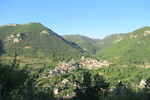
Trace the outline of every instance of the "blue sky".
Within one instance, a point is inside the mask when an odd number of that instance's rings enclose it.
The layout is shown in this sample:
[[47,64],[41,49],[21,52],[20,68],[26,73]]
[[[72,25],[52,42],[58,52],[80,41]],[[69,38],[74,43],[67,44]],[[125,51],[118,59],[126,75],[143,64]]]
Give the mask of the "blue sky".
[[1,18],[0,25],[3,25],[13,23],[22,24],[32,22],[40,22],[44,25],[60,35],[69,34],[81,34],[89,37],[96,38],[103,38],[108,35],[110,34],[119,33],[124,33],[133,31],[138,28],[146,26],[150,26],[150,0],[0,0],[0,13],[1,11],[0,20]]

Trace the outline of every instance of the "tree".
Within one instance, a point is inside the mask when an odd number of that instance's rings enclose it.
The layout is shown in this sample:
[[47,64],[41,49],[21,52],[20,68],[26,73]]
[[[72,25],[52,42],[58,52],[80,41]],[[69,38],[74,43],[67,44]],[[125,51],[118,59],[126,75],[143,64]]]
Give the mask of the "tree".
[[20,89],[18,88],[21,87],[26,81],[28,77],[28,75],[26,71],[24,70],[26,69],[20,69],[18,65],[19,65],[16,60],[17,59],[14,59],[12,64],[11,65],[5,64],[0,64],[0,84],[1,88],[0,90],[0,94],[3,100],[10,100],[10,93],[16,89]]
[[121,80],[116,86],[116,91],[115,89],[116,92],[115,93],[116,95],[120,95],[123,91],[125,88],[125,86]]
[[0,56],[4,53],[3,44],[1,40],[0,41]]
[[0,62],[0,100],[43,100],[55,100],[52,89],[48,87],[36,87],[34,83],[35,83],[34,77],[35,78],[37,77],[33,74],[34,75],[30,75],[26,68],[19,68],[19,63],[17,59],[16,61],[16,56],[15,58],[12,63],[13,64],[1,64]]
[[147,78],[145,91],[146,93],[147,99],[150,100],[150,77],[148,80]]
[[92,80],[91,74],[87,71],[86,70],[83,74],[83,82],[76,81],[77,85],[78,85],[75,90],[77,100],[99,100],[100,96],[105,93],[105,91],[109,86],[109,84],[105,82],[103,78],[97,74],[93,76],[93,78]]

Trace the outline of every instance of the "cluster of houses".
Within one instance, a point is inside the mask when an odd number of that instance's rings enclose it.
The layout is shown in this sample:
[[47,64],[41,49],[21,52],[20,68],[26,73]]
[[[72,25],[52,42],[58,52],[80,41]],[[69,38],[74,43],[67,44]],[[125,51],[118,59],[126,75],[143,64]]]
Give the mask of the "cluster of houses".
[[67,63],[64,62],[61,66],[54,67],[56,68],[54,69],[49,71],[49,77],[54,77],[52,76],[56,75],[60,73],[64,74],[74,72],[72,71],[76,70],[81,67],[85,67],[89,69],[98,68],[104,67],[108,67],[111,63],[105,60],[100,62],[94,59],[88,59],[84,60],[83,56],[81,60],[81,61],[78,62],[73,60]]
[[88,59],[84,60],[83,56],[82,59],[80,62],[81,66],[84,66],[88,68],[88,69],[99,68],[104,67],[108,67],[111,63],[105,60],[103,61],[98,61],[95,59]]
[[[54,88],[54,94],[57,95],[63,90],[69,89],[66,87],[70,84],[68,79],[63,79],[61,82],[55,85],[56,88]],[[60,87],[62,88],[59,88]]]
[[[99,61],[92,59],[84,59],[84,57],[82,57],[80,61],[77,61],[73,60],[66,63],[65,62],[60,66],[55,67],[55,69],[49,71],[48,77],[47,78],[49,77],[50,78],[61,73],[61,74],[74,73],[75,70],[79,70],[81,67],[85,67],[89,69],[97,68],[101,68],[102,66],[106,67],[110,65],[110,64],[112,64],[105,60],[106,61],[103,61],[99,62]],[[60,83],[56,84],[54,90],[54,94],[57,95],[62,91],[67,89],[68,85],[70,85],[70,81],[68,79],[64,78]],[[75,87],[76,87],[73,83],[72,85]]]
[[62,73],[63,74],[70,73],[79,68],[79,66],[75,66],[76,62],[73,63],[71,62],[67,63],[64,63],[60,66],[55,67],[55,69],[49,71],[49,77],[53,77],[55,75]]
[[[49,77],[53,77],[53,76],[58,74],[60,73],[64,74],[62,73],[73,73],[73,71],[81,67],[85,67],[84,66],[88,68],[88,69],[97,68],[106,67],[110,65],[111,63],[105,60],[100,62],[96,60],[92,59],[86,59],[86,61],[83,57],[79,62],[77,62],[73,60],[67,63],[63,63],[62,65],[57,67],[53,70],[50,70],[49,75]],[[74,88],[78,87],[78,85],[74,83],[71,83],[70,80],[69,80],[66,78],[64,78],[60,83],[56,84],[54,89],[53,90],[55,95],[59,95],[62,91],[67,90],[70,85],[74,87]],[[144,87],[146,84],[146,80],[141,80],[140,84],[139,85],[140,87]],[[74,94],[74,92],[67,95],[68,96],[74,95]]]
[[130,39],[135,38],[137,38],[139,36],[137,35],[130,34]]

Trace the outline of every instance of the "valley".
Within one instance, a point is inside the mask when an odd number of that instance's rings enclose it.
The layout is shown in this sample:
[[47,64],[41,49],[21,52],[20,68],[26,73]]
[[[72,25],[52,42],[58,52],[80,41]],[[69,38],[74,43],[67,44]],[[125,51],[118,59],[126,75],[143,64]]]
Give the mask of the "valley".
[[[150,68],[149,70],[150,62],[150,27],[145,27],[141,28],[129,33],[119,34],[114,34],[107,36],[103,39],[95,39],[84,36],[78,34],[72,35],[65,35],[61,36],[51,30],[40,23],[34,22],[35,23],[21,24],[12,24],[0,26],[0,66],[1,70],[0,89],[14,87],[9,91],[5,91],[10,98],[14,98],[12,100],[23,98],[25,98],[21,100],[26,100],[30,99],[24,95],[31,95],[34,99],[30,100],[42,100],[37,97],[45,98],[45,100],[50,100],[46,98],[52,98],[55,100],[60,98],[64,98],[71,97],[69,100],[76,98],[75,100],[78,100],[77,97],[81,100],[89,100],[90,96],[96,100],[100,97],[104,100],[108,100],[111,98],[110,100],[116,100],[117,96],[129,95],[127,91],[131,88],[130,92],[134,94],[134,98],[138,96],[144,100],[143,96],[149,94],[149,90]],[[19,83],[13,81],[13,79],[20,80]],[[3,93],[0,97],[0,99],[5,97]],[[12,84],[19,84],[18,87]],[[84,99],[82,98],[83,96],[88,98]],[[119,91],[120,95],[117,95],[118,91]],[[4,82],[4,76],[6,79]],[[121,88],[122,90],[117,90]],[[141,93],[140,95],[137,93]]]

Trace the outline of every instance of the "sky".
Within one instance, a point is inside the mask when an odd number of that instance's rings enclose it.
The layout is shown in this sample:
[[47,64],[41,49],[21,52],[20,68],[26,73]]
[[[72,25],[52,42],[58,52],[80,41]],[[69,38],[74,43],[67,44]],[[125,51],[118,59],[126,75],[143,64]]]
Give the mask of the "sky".
[[146,26],[150,26],[150,0],[0,0],[0,26],[2,25],[11,24],[9,23],[23,24],[33,22],[39,22],[41,23],[55,32],[60,35],[64,35],[79,34],[93,38],[96,38],[101,39],[110,34],[123,33],[131,32],[139,28]]

